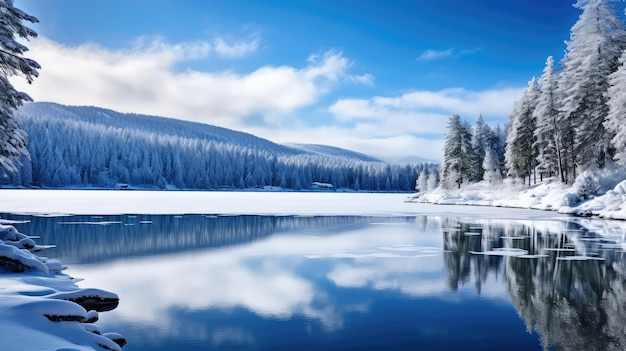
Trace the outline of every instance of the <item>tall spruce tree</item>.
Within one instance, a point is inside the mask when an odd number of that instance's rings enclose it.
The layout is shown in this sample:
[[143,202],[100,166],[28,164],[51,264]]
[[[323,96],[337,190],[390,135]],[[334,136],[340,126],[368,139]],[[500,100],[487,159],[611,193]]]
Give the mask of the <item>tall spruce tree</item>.
[[626,52],[625,50],[620,59],[620,65],[617,71],[612,74],[609,78],[610,86],[608,90],[608,98],[609,111],[604,125],[606,129],[615,132],[611,141],[612,145],[615,150],[615,160],[621,165],[626,165]]
[[524,91],[522,97],[515,104],[513,111],[509,117],[511,127],[507,138],[507,142],[505,154],[506,162],[509,175],[516,177],[524,178],[528,177],[528,182],[530,183],[534,168],[537,165],[536,160],[538,152],[535,143],[535,136],[536,122],[534,117],[534,113],[539,93],[537,88],[536,79],[533,77]]
[[568,155],[572,158],[570,168],[569,180],[574,179],[577,172],[596,167],[603,167],[613,152],[610,143],[613,133],[605,128],[604,122],[609,110],[607,102],[608,80],[609,75],[617,70],[619,59],[626,43],[626,34],[623,22],[617,14],[611,0],[579,0],[574,6],[583,11],[578,20],[571,29],[570,38],[566,43],[567,47],[565,56],[561,62],[563,69],[559,77],[557,92],[563,100],[560,123],[563,127],[572,126],[572,130],[565,133],[564,138],[569,146]]
[[473,170],[472,179],[476,181],[482,180],[484,171],[482,166],[486,151],[490,147],[491,137],[491,130],[487,124],[485,124],[483,116],[480,114],[473,129],[472,141],[473,153]]
[[37,18],[33,17],[14,7],[13,0],[0,0],[0,171],[16,172],[19,159],[23,157],[28,157],[27,145],[27,135],[20,127],[14,117],[14,111],[26,101],[31,101],[30,97],[25,93],[17,91],[7,79],[12,76],[22,76],[30,84],[38,74],[39,65],[33,60],[23,57],[28,48],[16,41],[20,38],[27,39],[37,36],[36,32],[21,23],[25,21],[33,23],[38,22]]
[[554,69],[554,60],[552,56],[548,56],[543,73],[538,82],[540,90],[534,112],[537,127],[535,131],[536,143],[538,150],[538,169],[542,175],[551,176],[557,173],[562,182],[565,182],[565,178],[563,154],[565,147],[562,136],[564,131],[562,129],[563,125],[559,124],[559,100],[557,95],[557,75]]
[[455,186],[460,189],[461,184],[472,179],[473,171],[473,150],[471,141],[472,135],[471,126],[466,122],[462,121],[459,115],[453,114],[450,118],[448,124],[448,131],[444,145],[444,158],[441,171],[441,184],[445,187],[451,188]]

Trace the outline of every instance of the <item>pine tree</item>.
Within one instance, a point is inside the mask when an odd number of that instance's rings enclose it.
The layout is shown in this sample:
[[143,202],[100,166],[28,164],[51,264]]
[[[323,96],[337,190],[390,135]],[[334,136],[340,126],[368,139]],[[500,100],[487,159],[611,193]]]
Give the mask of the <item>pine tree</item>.
[[626,40],[626,33],[623,22],[617,14],[610,0],[580,0],[574,5],[583,11],[578,20],[571,29],[570,40],[566,42],[567,47],[565,56],[561,62],[563,69],[560,75],[558,90],[563,99],[561,125],[572,126],[573,130],[566,133],[565,137],[570,145],[568,152],[574,158],[569,181],[575,177],[578,166],[583,170],[604,166],[606,161],[610,159],[613,151],[609,144],[613,133],[604,128],[604,121],[609,109],[607,102],[608,76],[618,68],[618,60],[625,46]]
[[39,64],[32,60],[22,56],[29,48],[17,42],[18,38],[28,39],[37,36],[36,32],[22,24],[22,20],[33,23],[39,22],[36,18],[27,14],[13,6],[13,0],[0,0],[0,167],[11,172],[17,171],[18,158],[29,155],[26,147],[27,141],[27,135],[21,129],[14,117],[14,111],[26,101],[32,101],[26,93],[16,91],[8,79],[11,76],[22,76],[30,84],[38,74]]
[[488,147],[485,152],[485,156],[483,160],[482,167],[484,171],[483,176],[483,180],[490,182],[498,182],[502,180],[502,179],[499,167],[499,160],[496,158],[494,150]]
[[430,168],[430,169],[427,180],[427,189],[428,191],[433,190],[437,187],[438,183],[438,173],[437,169],[433,167],[434,168]]
[[610,86],[608,90],[608,98],[609,111],[604,125],[606,129],[614,131],[614,135],[611,141],[612,145],[615,150],[615,160],[621,165],[626,165],[626,52],[625,50],[620,59],[620,65],[617,71],[612,74],[609,78]]
[[559,100],[557,96],[557,76],[554,70],[554,60],[552,56],[548,56],[543,73],[538,82],[540,90],[534,114],[537,125],[535,132],[536,144],[538,151],[538,168],[541,174],[549,176],[553,174],[558,174],[562,182],[565,182],[565,178],[563,154],[565,147],[562,136],[563,133],[562,126],[559,122]]
[[419,191],[420,192],[426,192],[428,189],[428,169],[424,168],[420,173],[417,179],[415,189]]
[[483,116],[480,114],[473,129],[472,141],[473,155],[473,180],[477,181],[482,179],[484,171],[482,165],[483,161],[485,157],[485,152],[488,147],[489,141],[489,135],[490,131],[489,126],[485,124]]
[[530,185],[533,170],[536,165],[536,158],[538,153],[535,144],[535,136],[536,122],[533,114],[536,106],[538,95],[539,95],[536,84],[536,80],[533,76],[522,96],[515,104],[513,111],[509,117],[511,126],[507,139],[505,155],[508,172],[511,176],[524,178],[527,177]]
[[441,182],[444,186],[449,188],[455,185],[459,188],[463,183],[472,179],[473,165],[472,161],[473,157],[473,150],[471,142],[471,126],[467,123],[461,120],[459,115],[454,114],[450,118],[448,124],[448,132],[445,140],[444,149],[444,158],[441,172]]

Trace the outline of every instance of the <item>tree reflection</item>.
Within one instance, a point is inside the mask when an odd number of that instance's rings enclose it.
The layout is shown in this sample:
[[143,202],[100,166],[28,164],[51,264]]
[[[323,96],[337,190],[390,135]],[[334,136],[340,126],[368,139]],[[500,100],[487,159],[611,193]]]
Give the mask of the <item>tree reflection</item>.
[[[447,272],[450,290],[456,291],[459,286],[473,280],[476,290],[480,294],[482,285],[491,275],[497,279],[504,276],[509,298],[524,321],[529,332],[536,331],[541,335],[544,349],[580,350],[626,350],[626,281],[624,253],[614,241],[608,240],[572,222],[536,223],[518,223],[491,221],[475,222],[459,219],[449,218],[441,223],[445,254],[444,262]],[[517,256],[489,255],[484,253],[497,248],[525,249],[529,254]]]
[[42,217],[1,214],[0,218],[15,220],[24,220],[28,222],[14,225],[23,233],[39,236],[38,243],[45,245],[52,245],[56,247],[46,251],[46,255],[59,259],[65,264],[101,263],[118,259],[158,255],[211,248],[217,248],[248,243],[277,234],[291,232],[306,232],[316,234],[337,233],[376,221],[405,222],[415,220],[409,217],[386,218],[374,219],[370,217],[342,216],[269,216],[245,215],[231,216],[209,215],[188,215],[182,216],[160,215],[73,216],[61,217]]

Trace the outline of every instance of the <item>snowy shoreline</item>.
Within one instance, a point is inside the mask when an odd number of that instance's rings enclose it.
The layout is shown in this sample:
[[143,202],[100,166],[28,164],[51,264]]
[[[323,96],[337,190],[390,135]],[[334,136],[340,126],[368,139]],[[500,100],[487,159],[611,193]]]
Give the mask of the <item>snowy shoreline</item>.
[[626,220],[626,181],[619,183],[612,189],[601,194],[584,199],[579,195],[574,186],[569,186],[556,181],[552,180],[529,186],[507,182],[495,183],[484,181],[465,185],[459,189],[444,189],[440,187],[430,191],[415,194],[410,201],[420,203],[485,206],[490,207],[503,207],[550,211],[554,211],[558,213],[583,217],[591,217],[618,220]]
[[59,261],[39,256],[35,253],[47,248],[34,243],[36,238],[21,233],[13,226],[14,222],[0,219],[0,316],[0,338],[3,346],[13,350],[109,350],[120,351],[127,341],[118,333],[102,333],[95,323],[98,319],[98,313],[111,310],[118,306],[119,299],[116,294],[99,289],[79,288],[75,283],[80,280],[61,273],[65,268]]

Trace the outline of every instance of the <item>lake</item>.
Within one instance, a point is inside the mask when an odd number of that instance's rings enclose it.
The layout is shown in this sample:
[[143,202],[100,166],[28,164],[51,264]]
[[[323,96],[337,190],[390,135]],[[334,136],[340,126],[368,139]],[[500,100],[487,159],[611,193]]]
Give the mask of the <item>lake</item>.
[[564,217],[504,218],[500,216],[436,215],[434,210],[425,215],[380,216],[314,215],[226,215],[214,214],[74,216],[40,216],[0,214],[0,218],[29,221],[15,225],[21,232],[41,236],[37,243],[57,246],[40,254],[59,259],[69,267],[66,274],[84,279],[78,286],[107,289],[121,296],[118,309],[100,314],[100,329],[120,332],[129,341],[124,350],[474,350],[626,350],[626,268],[623,224],[606,221]]

